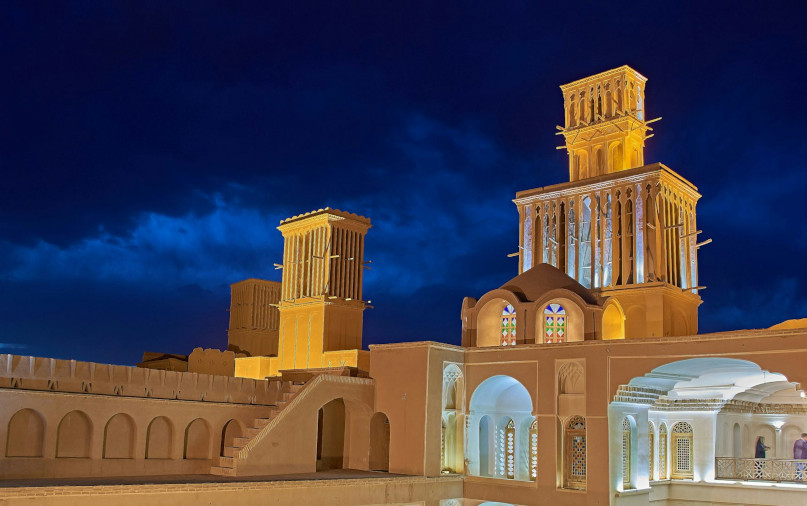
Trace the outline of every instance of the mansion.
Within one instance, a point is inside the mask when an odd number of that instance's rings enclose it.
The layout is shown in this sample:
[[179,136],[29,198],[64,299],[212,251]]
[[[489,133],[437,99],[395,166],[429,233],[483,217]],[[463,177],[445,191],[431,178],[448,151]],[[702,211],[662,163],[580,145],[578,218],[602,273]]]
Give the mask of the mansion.
[[[698,334],[698,250],[709,243],[696,224],[697,187],[663,164],[644,162],[644,147],[654,128],[646,113],[646,78],[627,65],[561,86],[564,120],[557,132],[568,155],[569,182],[520,191],[514,197],[519,223],[518,273],[507,282],[459,302],[461,347],[431,341],[362,346],[363,312],[369,303],[363,295],[364,241],[371,219],[329,207],[283,220],[278,228],[284,239],[281,282],[251,279],[233,284],[227,350],[195,350],[188,357],[159,354],[133,367],[0,354],[0,504],[227,504],[300,504],[465,506],[492,505],[738,505],[807,504],[807,461],[793,459],[793,445],[807,429],[807,399],[801,385],[807,378],[807,320],[790,320],[769,329]],[[764,458],[756,457],[759,438],[768,448]]]

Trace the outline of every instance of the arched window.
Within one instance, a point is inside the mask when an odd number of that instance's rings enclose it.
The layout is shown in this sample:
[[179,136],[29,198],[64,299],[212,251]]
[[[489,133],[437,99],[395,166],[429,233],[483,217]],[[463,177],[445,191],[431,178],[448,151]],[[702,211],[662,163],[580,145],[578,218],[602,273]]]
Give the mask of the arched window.
[[630,421],[627,417],[622,420],[622,480],[623,490],[631,489],[631,425]]
[[533,481],[537,479],[538,455],[538,440],[537,419],[531,423],[529,430],[529,455],[530,477]]
[[567,251],[567,274],[574,279],[576,279],[575,271],[576,271],[575,259],[576,243],[577,239],[575,230],[576,221],[574,208],[575,204],[573,199],[569,203],[568,219],[567,223],[568,227],[568,234],[566,239]]
[[605,201],[605,208],[601,211],[605,218],[605,227],[603,245],[603,281],[602,286],[606,287],[613,284],[612,273],[612,238],[613,234],[612,207],[612,198],[610,193],[607,193]]
[[654,460],[655,454],[655,428],[652,422],[648,422],[648,445],[649,449],[648,453],[649,461],[649,480],[652,481],[655,479],[654,470],[655,472],[655,464]]
[[662,423],[659,430],[659,453],[658,457],[659,463],[658,480],[667,480],[667,428],[666,424]]
[[578,242],[579,246],[579,271],[578,280],[585,288],[591,288],[591,197],[585,196],[582,201]]
[[515,479],[515,426],[513,421],[511,418],[505,426],[504,432],[505,454],[505,463],[506,479]]
[[685,422],[679,422],[672,426],[671,432],[673,459],[671,477],[673,479],[689,479],[693,478],[693,430],[691,425]]
[[559,304],[552,303],[546,306],[544,310],[544,343],[561,343],[566,342],[566,310]]
[[586,483],[586,429],[585,418],[578,416],[574,416],[567,423],[565,429],[564,453],[565,461],[565,488],[585,489]]
[[514,307],[509,304],[502,309],[502,315],[501,346],[516,345],[516,315]]
[[524,228],[523,251],[522,249],[523,257],[523,261],[522,272],[528,270],[532,267],[533,236],[533,223],[532,218],[528,215],[525,219],[524,224]]

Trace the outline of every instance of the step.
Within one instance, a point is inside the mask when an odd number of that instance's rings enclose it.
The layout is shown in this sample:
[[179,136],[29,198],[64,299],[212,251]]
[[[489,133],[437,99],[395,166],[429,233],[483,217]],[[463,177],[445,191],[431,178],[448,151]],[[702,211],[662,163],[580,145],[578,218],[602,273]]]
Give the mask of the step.
[[248,427],[245,432],[245,436],[251,439],[258,435],[263,429],[263,427]]
[[233,437],[233,442],[234,446],[239,447],[239,449],[247,444],[252,438],[250,437],[235,437],[234,439]]
[[255,418],[253,424],[254,426],[260,428],[267,426],[271,420],[271,418]]
[[210,474],[222,476],[236,476],[236,472],[234,468],[227,468],[215,466],[211,467]]
[[286,402],[287,403],[291,401],[296,395],[296,392],[284,392],[281,394],[281,398],[282,402]]
[[237,457],[239,452],[241,448],[239,447],[238,447],[229,446],[224,448],[224,456],[231,457]]
[[219,456],[219,467],[230,468],[234,468],[235,466],[235,459],[232,457],[225,456],[221,456],[220,458]]

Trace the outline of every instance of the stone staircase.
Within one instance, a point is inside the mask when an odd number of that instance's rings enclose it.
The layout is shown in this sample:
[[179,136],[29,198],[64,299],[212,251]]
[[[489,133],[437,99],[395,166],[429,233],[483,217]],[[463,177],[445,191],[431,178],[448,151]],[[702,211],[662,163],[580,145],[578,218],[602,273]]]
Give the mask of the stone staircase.
[[226,476],[236,476],[236,461],[240,450],[245,446],[265,428],[297,395],[304,387],[305,383],[286,381],[280,394],[280,399],[269,410],[268,417],[262,418],[255,418],[251,427],[248,427],[242,437],[235,437],[233,440],[233,446],[228,446],[224,448],[224,456],[219,456],[219,465],[212,467],[210,473],[215,475]]

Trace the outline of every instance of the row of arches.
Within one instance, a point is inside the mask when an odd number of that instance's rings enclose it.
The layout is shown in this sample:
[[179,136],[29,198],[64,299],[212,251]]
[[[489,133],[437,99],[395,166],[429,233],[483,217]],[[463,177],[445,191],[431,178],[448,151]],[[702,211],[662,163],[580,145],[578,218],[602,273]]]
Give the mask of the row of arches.
[[[520,481],[533,481],[537,479],[542,460],[539,454],[539,421],[533,413],[533,404],[530,394],[518,380],[509,376],[497,375],[484,380],[473,392],[468,413],[467,455],[468,475]],[[582,415],[565,416],[560,422],[561,437],[560,446],[563,464],[562,481],[564,487],[574,489],[584,489],[586,485],[587,462],[586,421]]]
[[572,161],[570,179],[574,181],[616,172],[627,169],[641,166],[643,162],[641,145],[636,141],[617,140],[607,144],[597,145],[590,147],[575,149],[570,154]]
[[[692,425],[685,421],[672,422],[670,430],[667,423],[662,421],[657,432],[655,424],[648,420],[648,464],[649,480],[690,479],[694,478],[694,431]],[[633,416],[627,416],[622,419],[621,428],[621,456],[622,490],[635,488],[637,480],[638,468],[638,437],[636,421]]]
[[[344,398],[336,398],[319,407],[318,414],[316,452],[316,471],[322,471],[336,469],[342,469],[346,467],[346,446],[348,442],[346,421],[347,415]],[[382,412],[376,412],[369,420],[369,470],[389,472],[389,455],[391,430],[388,416]]]
[[[519,327],[525,325],[528,314],[522,313],[521,317],[512,303],[504,299],[498,299],[487,302],[480,311],[477,321],[477,347],[496,346],[514,346],[519,343],[554,344],[579,341],[584,341],[584,314],[578,305],[567,299],[557,298],[540,305],[534,315],[534,336],[526,335],[527,330],[522,331],[525,335],[519,339]],[[625,314],[617,301],[610,299],[603,310],[602,339],[621,339],[625,337]]]
[[[124,413],[118,413],[109,418],[104,427],[101,455],[105,459],[173,459],[176,428],[170,419],[164,416],[157,416],[150,421],[146,429],[146,439],[142,455],[138,455],[137,440],[137,428],[134,418]],[[16,412],[8,422],[5,457],[45,457],[45,419],[41,414],[29,407]],[[57,425],[55,458],[91,458],[93,449],[93,425],[89,416],[81,410],[74,410],[64,415]],[[209,459],[213,457],[213,442],[211,424],[202,418],[196,418],[183,428],[182,459]],[[232,444],[233,438],[241,436],[244,430],[238,420],[229,420],[221,429],[219,452],[223,455],[223,448]]]
[[641,84],[631,80],[627,81],[617,80],[600,82],[572,92],[565,96],[566,122],[568,128],[586,125],[628,113],[635,113],[638,119],[644,120],[644,93]]
[[[564,299],[554,299],[541,305],[535,313],[535,335],[531,337],[525,335],[520,342],[535,343],[562,343],[574,341],[582,341],[584,337],[582,310],[574,302]],[[525,313],[519,316],[513,304],[504,299],[497,299],[487,303],[480,311],[477,321],[478,329],[477,347],[492,346],[513,346],[518,344],[519,326],[524,324]]]
[[[587,288],[600,288],[656,281],[667,281],[682,288],[697,287],[697,272],[695,206],[694,201],[674,193],[667,187],[645,183],[566,198],[546,201],[526,210],[522,233],[524,244],[540,248],[538,256],[541,262],[558,268]],[[529,267],[533,264],[530,251]]]

